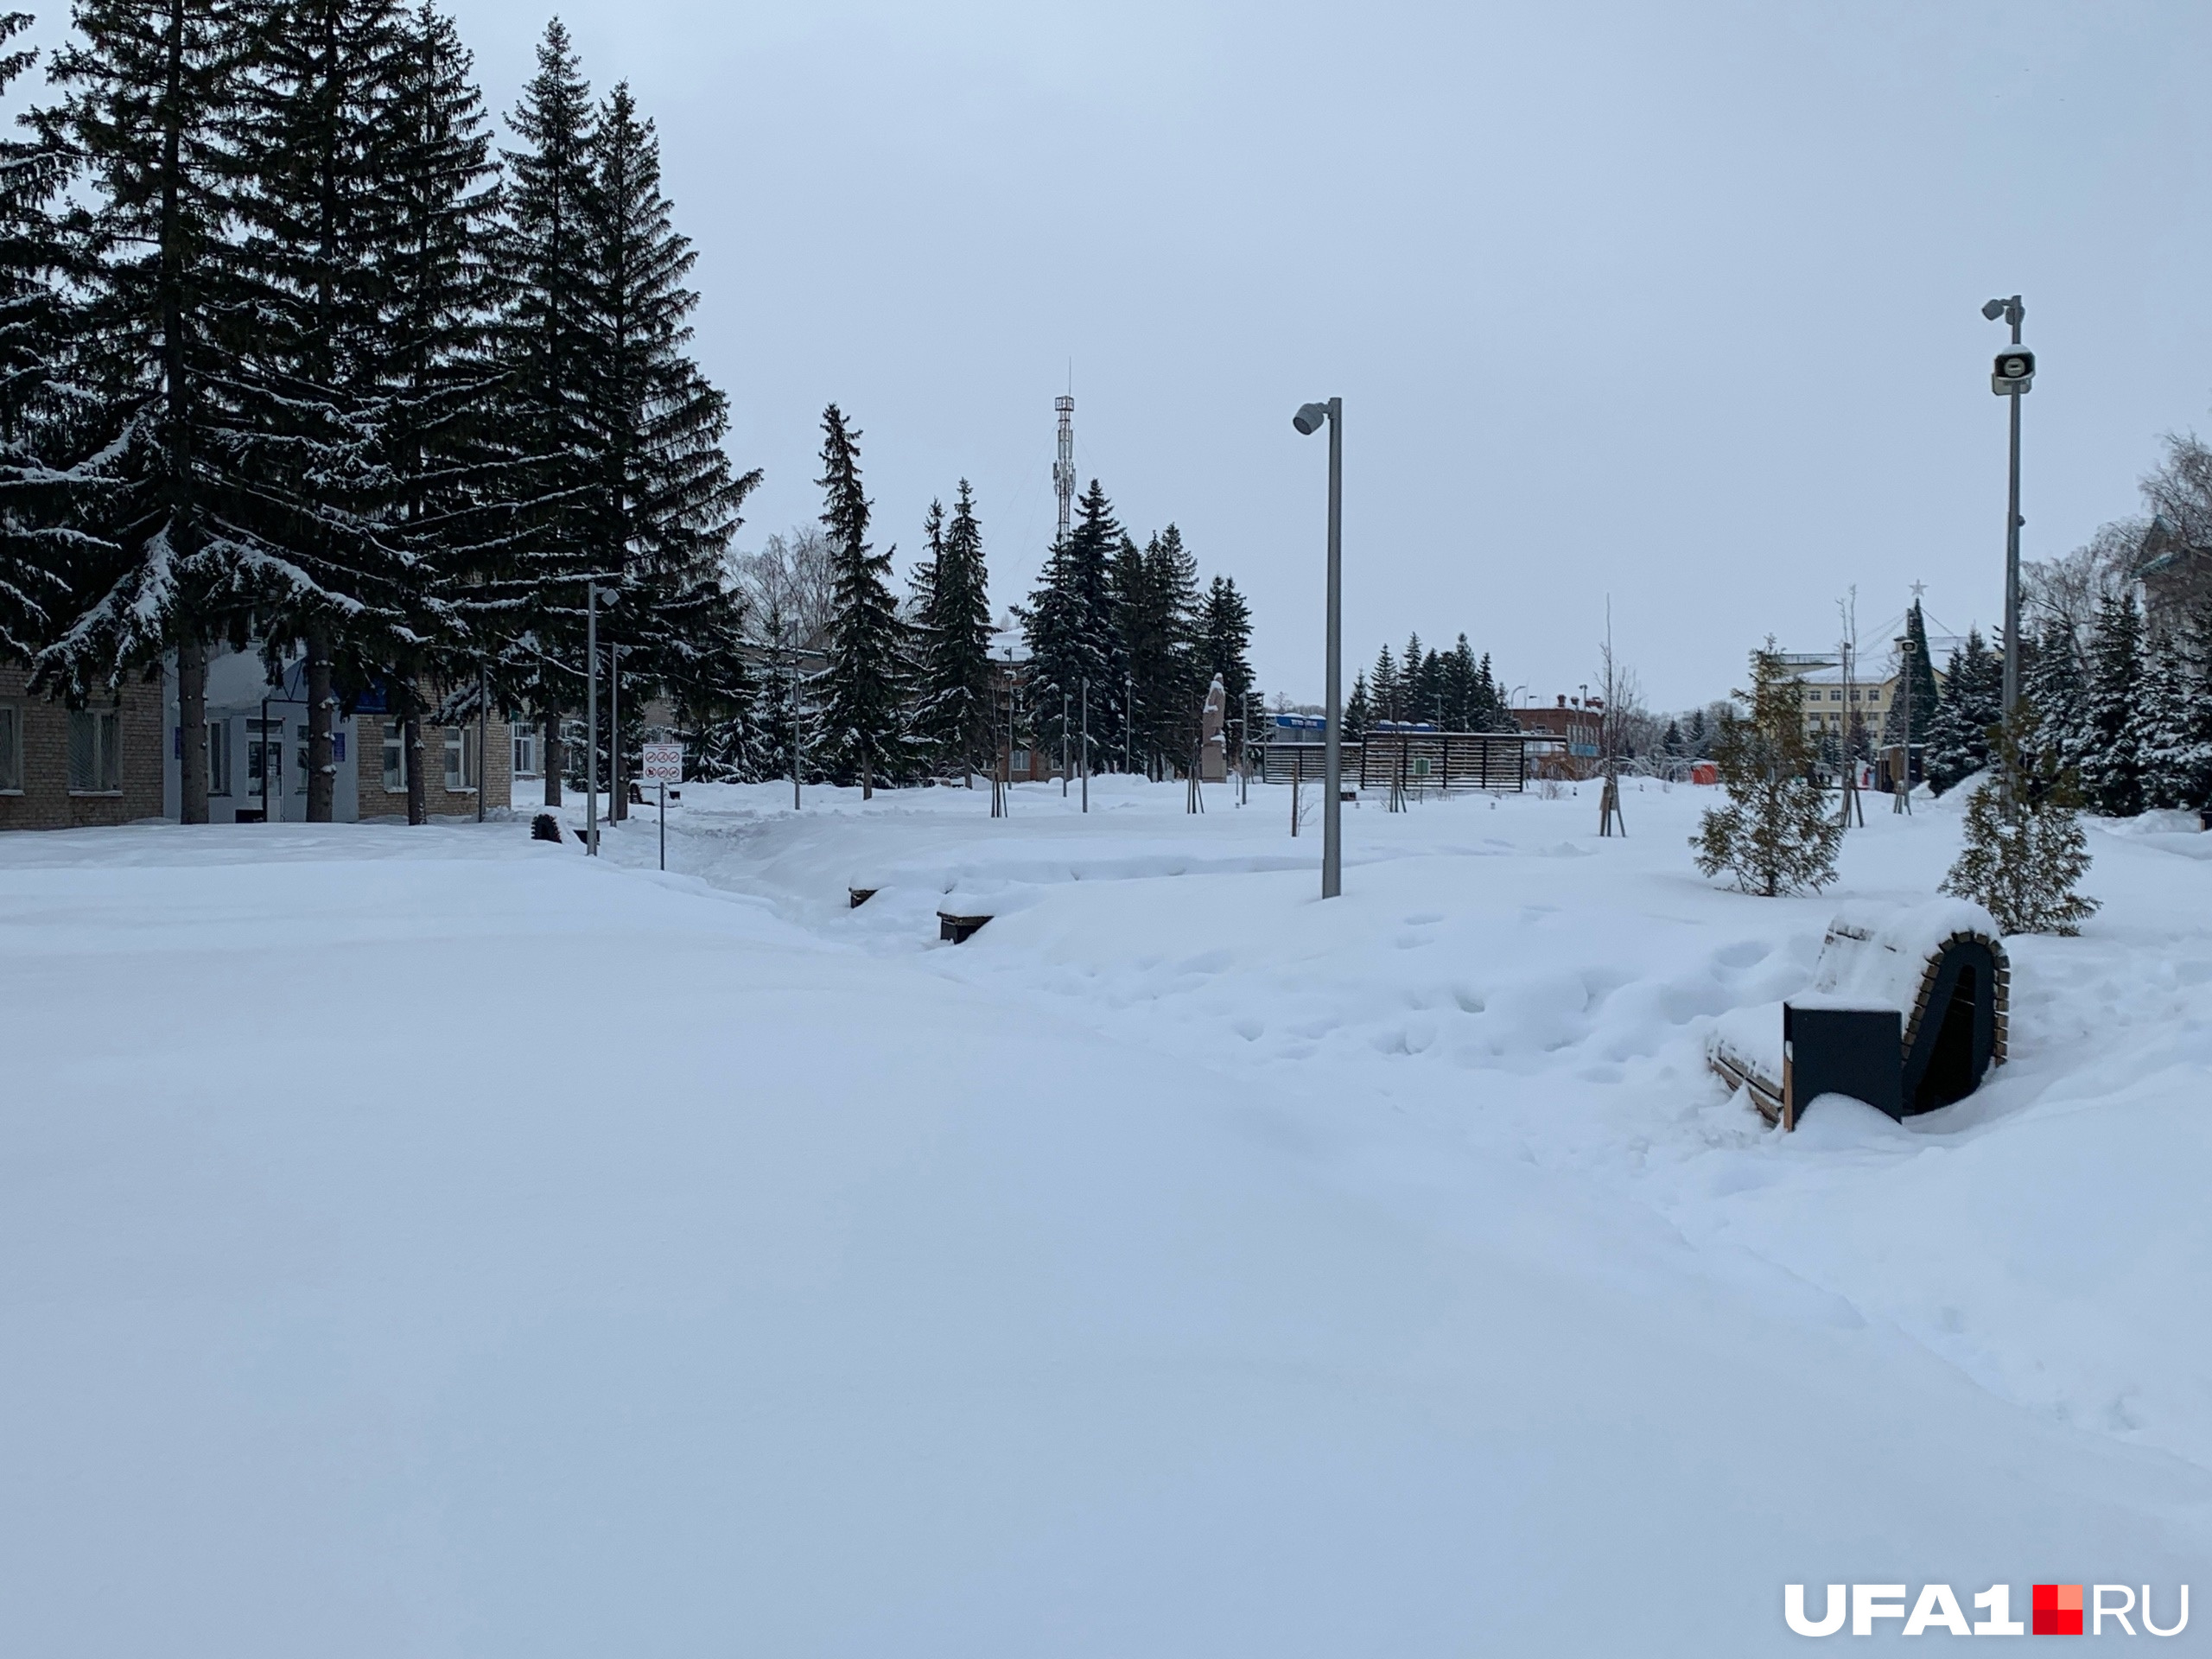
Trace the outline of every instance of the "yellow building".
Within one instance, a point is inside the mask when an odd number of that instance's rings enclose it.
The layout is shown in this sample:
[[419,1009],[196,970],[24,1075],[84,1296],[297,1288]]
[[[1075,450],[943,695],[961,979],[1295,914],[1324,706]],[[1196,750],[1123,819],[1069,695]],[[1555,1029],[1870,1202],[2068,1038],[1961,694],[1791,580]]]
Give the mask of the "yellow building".
[[[1849,733],[1852,715],[1857,713],[1864,723],[1869,745],[1879,744],[1885,718],[1900,693],[1896,664],[1886,660],[1855,664],[1848,685],[1840,658],[1836,653],[1784,653],[1781,656],[1786,672],[1800,687],[1808,734],[1816,740],[1830,734],[1840,741]],[[1964,641],[1947,637],[1931,637],[1929,643],[1939,691],[1951,651]],[[1923,734],[1915,734],[1916,746]]]

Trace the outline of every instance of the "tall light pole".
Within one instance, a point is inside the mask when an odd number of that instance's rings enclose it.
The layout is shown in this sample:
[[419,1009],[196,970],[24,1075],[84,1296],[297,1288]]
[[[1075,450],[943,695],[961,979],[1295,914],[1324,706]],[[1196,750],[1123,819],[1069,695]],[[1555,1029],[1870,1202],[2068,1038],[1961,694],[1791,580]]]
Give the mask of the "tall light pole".
[[2019,532],[2023,521],[2020,512],[2021,397],[2031,386],[2035,366],[2033,353],[2022,348],[2022,325],[2025,310],[2019,296],[1988,300],[1981,309],[1986,320],[2003,321],[2010,326],[2012,349],[1998,354],[1993,373],[1992,391],[2009,399],[2009,463],[2002,686],[2003,712],[2008,726],[2015,716],[2019,690]]
[[588,716],[587,842],[588,854],[596,856],[599,852],[596,793],[599,777],[597,696],[597,666],[595,613],[597,588],[595,582],[588,582],[587,595]]
[[1294,416],[1294,427],[1302,435],[1312,435],[1325,420],[1329,429],[1329,478],[1326,570],[1325,785],[1322,898],[1339,897],[1341,890],[1341,398],[1333,397],[1324,403],[1307,403]]

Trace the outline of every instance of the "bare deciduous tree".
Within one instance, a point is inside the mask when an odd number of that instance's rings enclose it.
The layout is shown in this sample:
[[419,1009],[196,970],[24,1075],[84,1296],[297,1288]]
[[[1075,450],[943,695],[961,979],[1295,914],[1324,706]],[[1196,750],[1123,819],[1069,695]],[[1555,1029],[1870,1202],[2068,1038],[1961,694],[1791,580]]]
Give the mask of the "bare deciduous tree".
[[733,553],[727,561],[731,585],[746,596],[756,630],[779,647],[814,652],[825,648],[834,613],[834,579],[829,540],[817,527],[801,526],[782,534],[771,534],[760,551],[752,554]]

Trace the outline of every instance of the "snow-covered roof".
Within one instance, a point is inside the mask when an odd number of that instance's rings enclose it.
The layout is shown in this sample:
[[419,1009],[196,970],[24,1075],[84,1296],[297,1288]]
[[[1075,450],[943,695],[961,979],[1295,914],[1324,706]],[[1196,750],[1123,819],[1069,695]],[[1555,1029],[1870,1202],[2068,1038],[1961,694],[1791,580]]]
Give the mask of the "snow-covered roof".
[[994,659],[1001,662],[1026,663],[1031,658],[1024,629],[1009,613],[995,622],[991,639],[990,653]]

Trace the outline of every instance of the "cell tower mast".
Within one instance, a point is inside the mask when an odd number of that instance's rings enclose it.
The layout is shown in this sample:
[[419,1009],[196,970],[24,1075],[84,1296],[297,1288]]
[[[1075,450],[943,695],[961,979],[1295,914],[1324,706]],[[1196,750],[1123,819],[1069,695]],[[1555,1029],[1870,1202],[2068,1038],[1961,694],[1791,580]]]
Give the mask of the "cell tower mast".
[[1072,416],[1074,400],[1071,395],[1063,395],[1054,399],[1058,419],[1058,448],[1052,478],[1058,499],[1058,542],[1064,543],[1071,533],[1071,509],[1077,483],[1073,457]]

